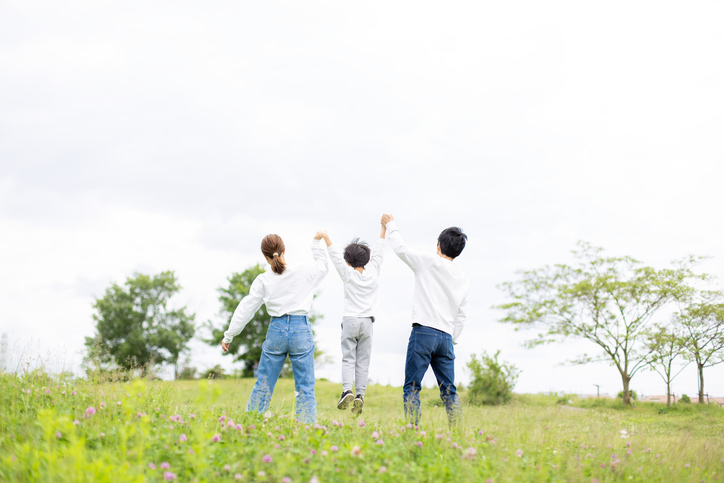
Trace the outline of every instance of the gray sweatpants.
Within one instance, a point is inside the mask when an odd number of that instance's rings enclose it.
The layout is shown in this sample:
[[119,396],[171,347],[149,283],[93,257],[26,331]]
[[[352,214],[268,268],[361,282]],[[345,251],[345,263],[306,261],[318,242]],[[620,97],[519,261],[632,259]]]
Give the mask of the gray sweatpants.
[[342,322],[341,345],[343,357],[342,364],[342,371],[343,391],[352,390],[353,382],[358,395],[364,395],[367,385],[372,343],[373,323],[371,317],[352,317],[344,316]]

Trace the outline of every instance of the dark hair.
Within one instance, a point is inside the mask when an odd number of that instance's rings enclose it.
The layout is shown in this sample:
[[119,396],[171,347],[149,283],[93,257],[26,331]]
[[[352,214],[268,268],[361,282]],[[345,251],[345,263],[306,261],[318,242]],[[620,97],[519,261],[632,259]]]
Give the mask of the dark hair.
[[365,242],[361,242],[359,238],[355,238],[345,247],[344,254],[344,260],[354,268],[364,267],[369,262],[371,249]]
[[277,274],[282,274],[285,270],[286,266],[280,257],[285,252],[285,246],[283,241],[279,235],[273,234],[265,236],[261,243],[261,250],[264,256],[271,260],[272,271]]
[[451,258],[457,258],[465,247],[467,239],[467,235],[463,233],[462,229],[458,227],[451,227],[442,231],[438,238],[438,242],[442,254]]

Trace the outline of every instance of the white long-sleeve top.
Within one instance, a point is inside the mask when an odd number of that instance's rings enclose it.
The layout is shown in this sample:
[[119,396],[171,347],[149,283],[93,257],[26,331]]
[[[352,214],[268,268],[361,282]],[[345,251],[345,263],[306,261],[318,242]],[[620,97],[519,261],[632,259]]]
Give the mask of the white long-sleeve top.
[[344,305],[343,316],[362,317],[374,317],[376,312],[379,275],[384,256],[384,238],[379,238],[371,252],[370,259],[361,273],[346,263],[341,249],[338,245],[332,244],[327,249],[332,263],[343,282],[344,288]]
[[314,290],[328,273],[328,263],[325,251],[318,240],[313,240],[311,248],[314,262],[287,265],[285,271],[281,274],[277,274],[270,270],[259,275],[252,283],[248,295],[241,300],[233,315],[228,329],[224,334],[223,343],[230,343],[244,328],[264,303],[270,316],[297,315],[307,315],[311,309],[314,294]]
[[413,301],[412,322],[437,329],[451,335],[455,342],[463,330],[466,317],[465,312],[469,287],[469,281],[461,269],[451,261],[432,253],[419,252],[408,247],[401,236],[395,222],[391,221],[386,225],[388,241],[398,257],[412,269],[415,275],[415,288]]

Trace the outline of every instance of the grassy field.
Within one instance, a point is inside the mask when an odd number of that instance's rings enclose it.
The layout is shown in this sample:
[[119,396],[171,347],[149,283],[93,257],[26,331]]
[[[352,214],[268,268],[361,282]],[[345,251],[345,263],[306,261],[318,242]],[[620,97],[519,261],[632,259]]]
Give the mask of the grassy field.
[[724,478],[724,410],[718,407],[681,406],[665,412],[662,405],[650,404],[624,410],[612,401],[571,399],[573,404],[560,405],[557,396],[517,395],[509,405],[494,407],[465,406],[462,428],[450,432],[436,390],[423,390],[423,414],[420,428],[409,427],[402,418],[401,388],[374,385],[368,389],[364,412],[359,418],[335,408],[340,386],[324,381],[317,382],[318,425],[297,424],[293,416],[293,380],[280,380],[269,413],[263,416],[243,411],[254,380],[151,382],[137,380],[125,383],[92,384],[82,381],[63,384],[49,380],[24,380],[0,374],[0,481],[16,482],[147,481],[264,481],[268,482],[397,481],[567,482],[654,481],[716,481]]

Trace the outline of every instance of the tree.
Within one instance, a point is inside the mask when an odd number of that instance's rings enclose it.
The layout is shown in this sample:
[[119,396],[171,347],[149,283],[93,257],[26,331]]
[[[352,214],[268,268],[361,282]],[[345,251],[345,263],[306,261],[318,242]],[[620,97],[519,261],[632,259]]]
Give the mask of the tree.
[[562,264],[526,271],[517,271],[521,278],[514,282],[507,282],[498,286],[515,301],[497,306],[508,314],[499,321],[523,327],[539,327],[544,330],[535,338],[525,343],[528,347],[575,338],[585,339],[599,346],[603,353],[595,357],[584,354],[571,362],[579,364],[606,360],[617,368],[622,379],[624,405],[630,405],[629,384],[634,374],[647,363],[639,340],[655,313],[671,301],[680,298],[693,290],[687,282],[697,277],[690,269],[698,259],[693,257],[677,262],[674,268],[657,270],[629,257],[605,257],[601,255],[602,249],[580,241],[577,249],[572,252],[577,263],[573,266]]
[[[208,320],[204,325],[210,336],[202,340],[212,346],[220,346],[233,314],[241,300],[247,295],[254,280],[266,270],[258,264],[241,272],[233,273],[227,280],[229,286],[218,288],[219,300],[221,304],[220,315],[223,319],[218,325]],[[223,355],[232,355],[234,362],[240,361],[244,363],[243,376],[248,377],[253,377],[253,367],[261,358],[262,348],[271,319],[264,304],[236,338],[235,336],[229,347],[229,351]],[[290,362],[288,358],[282,371],[282,376],[290,374]],[[310,324],[314,324],[321,316],[312,313],[309,318]],[[315,359],[322,355],[322,351],[317,350],[315,345]]]
[[126,369],[140,368],[144,374],[155,364],[166,363],[174,364],[175,375],[180,354],[188,349],[188,343],[195,333],[194,314],[187,314],[185,307],[173,310],[168,307],[170,298],[179,292],[181,288],[173,271],[166,271],[154,276],[136,273],[121,286],[115,283],[107,289],[104,296],[95,300],[94,307],[96,313],[92,316],[96,322],[96,336],[86,338],[87,353],[86,360],[95,359],[102,363],[111,363]]
[[683,355],[685,348],[681,325],[675,322],[668,327],[662,326],[657,324],[645,334],[643,343],[645,350],[648,354],[646,358],[646,363],[650,369],[659,374],[666,384],[667,403],[667,407],[671,405],[671,383],[683,370],[688,364],[683,365],[679,368],[674,366],[674,361]]
[[699,403],[704,404],[704,378],[703,369],[724,362],[724,305],[721,301],[722,293],[713,291],[699,293],[698,300],[690,301],[681,312],[677,313],[675,317],[685,331],[684,348],[687,359],[696,363],[697,369],[699,393]]

